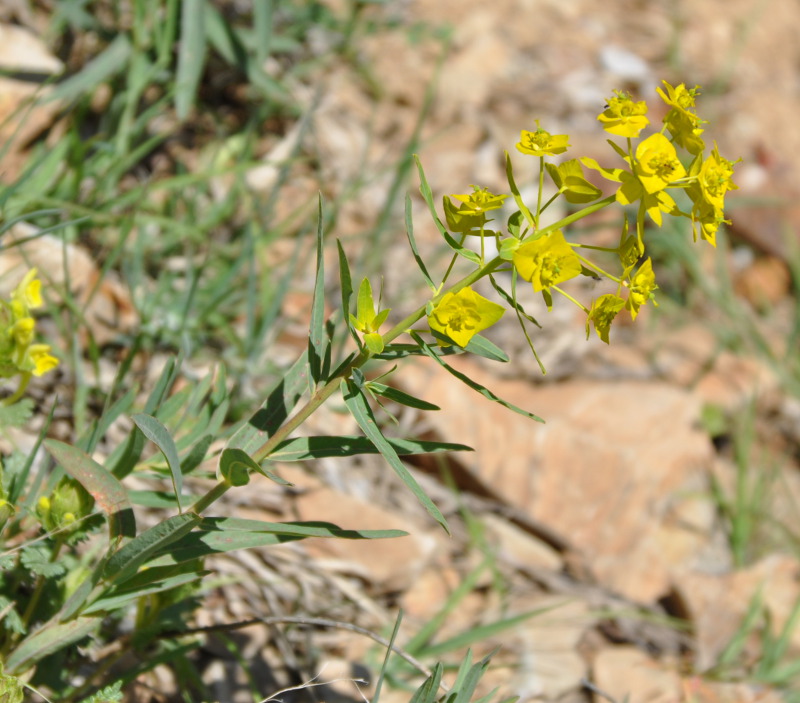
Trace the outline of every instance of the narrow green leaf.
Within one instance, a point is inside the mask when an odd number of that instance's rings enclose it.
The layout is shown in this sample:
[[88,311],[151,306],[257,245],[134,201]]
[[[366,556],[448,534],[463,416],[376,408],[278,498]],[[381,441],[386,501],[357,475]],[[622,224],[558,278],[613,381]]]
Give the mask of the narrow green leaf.
[[180,32],[180,40],[176,73],[175,90],[175,101],[176,115],[180,121],[186,120],[194,103],[197,91],[203,71],[206,58],[206,36],[204,16],[206,0],[182,0],[181,7]]
[[275,545],[290,541],[294,541],[303,538],[263,532],[231,531],[214,531],[212,532],[191,532],[175,542],[163,548],[156,558],[149,562],[149,566],[154,567],[182,563],[216,554],[239,550]]
[[410,247],[416,262],[427,283],[431,290],[435,291],[437,288],[433,282],[422,259],[417,247],[413,232],[412,203],[410,195],[406,193],[405,206],[405,216],[406,232]]
[[491,360],[502,362],[508,362],[509,358],[503,350],[498,347],[488,339],[476,333],[471,339],[465,348],[466,351]]
[[4,668],[6,674],[14,675],[28,670],[31,666],[45,657],[83,639],[97,629],[102,622],[102,618],[95,617],[91,618],[81,618],[68,622],[54,625],[48,624],[25,639],[13,650],[5,662]]
[[[293,486],[289,482],[263,467],[242,449],[234,448],[225,448],[221,454],[220,459],[220,473],[234,485],[245,485],[249,480],[249,472],[254,471],[283,486]],[[242,483],[236,483],[244,478],[248,478]]]
[[350,308],[353,291],[352,279],[348,260],[340,241],[337,238],[337,245],[339,261],[340,284],[341,290],[342,310],[343,318],[347,324],[350,333],[357,345],[361,348],[361,341],[352,324],[351,319]]
[[346,539],[386,539],[407,536],[407,532],[395,529],[377,530],[362,530],[344,529],[330,523],[320,521],[312,522],[283,522],[277,523],[247,519],[233,518],[204,518],[198,531],[240,531],[256,533],[265,533],[302,538],[311,537]]
[[190,513],[183,513],[169,518],[142,533],[137,537],[126,544],[110,557],[104,568],[103,576],[107,581],[121,583],[136,573],[137,569],[156,553],[182,537],[200,523],[201,519],[198,515]]
[[[382,453],[370,438],[357,436],[312,436],[294,438],[282,442],[269,457],[270,461],[290,462],[332,457],[344,457],[357,455]],[[385,438],[385,443],[398,455],[411,455],[458,451],[473,451],[470,447],[461,444],[393,438]]]
[[435,205],[432,192],[426,178],[420,161],[417,155],[413,156],[418,169],[420,180],[420,192],[429,209],[435,224],[450,248],[458,254],[471,261],[480,264],[480,256],[474,252],[461,246],[449,233],[439,218]]
[[309,367],[312,380],[315,384],[323,381],[322,375],[324,360],[327,354],[328,340],[325,330],[324,317],[324,303],[325,293],[323,243],[323,236],[324,230],[322,194],[320,192],[318,203],[318,222],[316,242],[316,274],[309,333],[308,354]]
[[434,667],[432,673],[415,692],[409,703],[434,703],[439,700],[439,689],[443,672],[443,664],[437,663]]
[[435,351],[415,332],[410,332],[412,338],[418,343],[425,354],[437,362],[450,373],[471,388],[490,400],[499,404],[519,414],[539,422],[544,422],[544,420],[534,414],[498,397],[498,396],[488,389],[474,381],[467,376],[445,363]]
[[506,161],[506,170],[507,178],[512,195],[520,211],[528,222],[532,230],[536,231],[536,225],[535,220],[531,212],[522,199],[518,188],[515,182],[513,174],[513,167],[509,153],[505,151]]
[[384,437],[379,428],[364,393],[351,381],[343,381],[341,385],[341,392],[348,409],[367,437],[387,461],[399,477],[412,492],[433,518],[450,534],[448,525],[443,515],[419,485],[412,475],[400,460],[392,444]]
[[368,382],[368,386],[371,391],[390,400],[406,406],[428,411],[435,411],[440,409],[438,406],[423,400],[392,387],[378,382]]
[[461,649],[477,642],[487,641],[491,638],[503,633],[530,618],[541,615],[560,605],[552,605],[536,609],[487,624],[473,627],[468,630],[437,644],[424,646],[417,656],[430,657],[438,657],[449,652]]
[[499,295],[504,299],[506,303],[518,312],[522,316],[530,322],[541,328],[541,326],[535,318],[526,312],[520,303],[515,298],[499,285],[494,276],[490,275],[489,278],[492,285]]
[[102,596],[93,602],[83,611],[83,615],[115,611],[132,604],[140,598],[144,596],[162,592],[173,588],[200,580],[207,572],[194,570],[190,573],[181,574],[144,586],[133,589],[114,590],[110,594]]
[[68,101],[75,100],[81,96],[92,92],[100,85],[122,71],[128,65],[132,52],[132,46],[126,33],[120,32],[102,52],[88,63],[76,74],[58,84],[48,96],[47,101],[59,100]]
[[[161,508],[171,510],[177,507],[174,492],[158,491],[130,490],[128,493],[130,501],[134,505],[153,508]],[[184,494],[185,498],[192,502],[198,498],[198,495]]]
[[[387,345],[382,353],[373,357],[375,359],[385,360],[389,361],[401,359],[410,356],[421,356],[425,354],[416,344],[405,344],[400,343]],[[462,353],[461,347],[451,346],[449,347],[441,348],[438,352],[440,356],[448,356]]]
[[247,453],[251,453],[264,443],[287,419],[301,397],[308,389],[308,356],[305,350],[290,369],[286,371],[270,392],[267,398],[258,411],[250,418],[246,424],[239,428],[227,443],[227,447],[241,449]]
[[110,536],[112,540],[135,536],[136,532],[135,518],[124,487],[113,475],[83,452],[72,446],[54,439],[48,439],[43,442],[47,450],[72,478],[76,480],[89,492],[108,519]]
[[156,445],[165,457],[170,470],[177,503],[180,511],[182,511],[180,499],[183,483],[180,461],[174,441],[166,427],[157,419],[150,415],[140,413],[132,416],[133,421],[146,437]]

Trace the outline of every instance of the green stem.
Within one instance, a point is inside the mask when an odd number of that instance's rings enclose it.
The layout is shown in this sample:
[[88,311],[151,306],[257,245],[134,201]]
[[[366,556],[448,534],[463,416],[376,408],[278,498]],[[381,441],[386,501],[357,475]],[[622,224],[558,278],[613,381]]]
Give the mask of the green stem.
[[[22,616],[22,620],[26,628],[30,623],[40,600],[46,583],[46,578],[41,574],[37,579],[34,591]],[[58,538],[50,557],[50,563],[55,563],[64,543],[63,539]]]
[[576,299],[572,296],[554,284],[551,288],[559,293],[571,301],[584,311],[585,313],[589,314],[590,310]]
[[541,203],[542,205],[542,198],[544,182],[544,158],[543,156],[539,158],[539,178],[537,200],[537,204],[535,216],[535,226],[538,231],[540,214],[542,210]]
[[20,399],[24,393],[29,383],[31,377],[31,373],[22,373],[17,390],[13,394],[2,401],[3,405],[7,406],[11,405]]
[[584,265],[596,271],[600,274],[617,283],[620,284],[622,283],[622,279],[611,274],[610,274],[592,262],[576,252],[576,254]]

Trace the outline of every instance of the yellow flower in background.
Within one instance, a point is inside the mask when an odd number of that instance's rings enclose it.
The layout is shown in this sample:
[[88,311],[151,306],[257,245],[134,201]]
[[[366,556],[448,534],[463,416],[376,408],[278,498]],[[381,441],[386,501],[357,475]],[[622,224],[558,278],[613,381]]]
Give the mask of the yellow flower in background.
[[694,110],[696,97],[699,93],[699,87],[688,89],[683,83],[675,87],[663,80],[667,92],[657,87],[657,92],[667,105],[671,108],[663,120],[675,143],[694,155],[701,154],[705,147],[704,141],[699,137],[704,131],[700,126],[704,121],[699,118]]
[[652,135],[640,143],[635,152],[636,158],[633,165],[633,171],[640,181],[644,189],[648,193],[653,194],[665,189],[669,184],[686,176],[686,171],[678,158],[675,146],[663,135],[658,133]]
[[594,324],[595,331],[600,339],[607,344],[609,344],[609,333],[612,322],[625,305],[625,301],[621,298],[612,294],[606,294],[594,300],[587,318],[586,326],[587,340],[590,333],[590,324]]
[[630,311],[632,319],[635,319],[638,314],[640,307],[646,304],[649,300],[654,299],[653,293],[657,288],[655,281],[655,276],[652,267],[652,261],[649,257],[640,267],[636,274],[632,277],[629,288],[629,297],[624,307]]
[[517,248],[513,255],[513,265],[522,278],[532,283],[534,291],[538,292],[579,275],[582,269],[580,259],[566,241],[563,234],[559,229],[549,235],[523,244]]
[[698,183],[705,200],[720,210],[724,210],[724,197],[727,191],[738,189],[732,180],[735,163],[721,157],[715,144],[713,151],[706,160],[702,162],[698,176]]
[[548,155],[552,156],[564,153],[570,145],[568,144],[569,135],[553,135],[539,126],[539,120],[536,120],[537,129],[533,131],[522,130],[520,141],[515,147],[522,153],[542,157]]
[[37,272],[37,268],[31,268],[12,293],[12,300],[21,302],[27,309],[33,309],[43,306],[43,301],[41,295],[41,281],[36,278]]
[[[461,347],[466,347],[474,335],[496,323],[504,315],[505,309],[500,305],[488,300],[468,287],[456,293],[447,292],[427,317],[431,330],[445,336]],[[447,346],[447,342],[440,341],[440,345]]]
[[33,366],[31,370],[34,376],[39,377],[56,368],[60,361],[49,353],[51,348],[49,345],[41,344],[33,344],[28,349],[28,357]]
[[615,96],[608,99],[606,109],[597,118],[602,124],[604,129],[611,134],[628,138],[636,138],[642,130],[649,124],[649,120],[646,116],[647,106],[645,101],[634,101],[630,94],[615,90]]

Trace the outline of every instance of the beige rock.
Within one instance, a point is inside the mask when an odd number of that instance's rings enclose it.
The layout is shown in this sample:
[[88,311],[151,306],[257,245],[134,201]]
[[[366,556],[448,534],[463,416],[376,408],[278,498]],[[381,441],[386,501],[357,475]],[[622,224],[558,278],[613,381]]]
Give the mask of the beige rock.
[[[634,647],[625,646],[606,649],[597,654],[593,663],[593,683],[603,692],[618,701],[628,701],[628,703],[672,703],[679,699],[681,684],[680,678],[677,673],[651,658],[645,653]],[[599,703],[605,699],[596,694],[594,700]]]
[[[763,605],[770,614],[775,632],[781,632],[800,596],[800,584],[798,580],[800,566],[795,558],[777,554],[768,557],[747,569],[719,575],[698,573],[689,571],[675,574],[675,586],[688,608],[695,632],[696,651],[695,664],[697,670],[702,671],[712,667],[718,660],[720,654],[738,631],[748,608],[760,592]],[[795,628],[791,639],[794,650],[800,652],[800,630]],[[758,641],[750,644],[758,651]]]
[[554,700],[571,690],[580,688],[580,681],[587,675],[588,665],[576,650],[579,641],[592,622],[588,607],[585,602],[552,596],[547,596],[533,601],[526,609],[537,608],[548,609],[521,624],[514,633],[515,646],[519,647],[519,668],[515,677],[514,690],[525,699],[539,695],[548,700]]
[[[432,418],[441,436],[453,441],[467,441],[477,452],[463,458],[486,488],[553,529],[586,555],[590,568],[602,583],[638,601],[653,601],[669,590],[669,553],[664,553],[657,528],[667,515],[676,493],[696,489],[713,454],[709,439],[695,427],[700,405],[690,394],[661,383],[608,383],[566,382],[543,387],[512,381],[498,381],[473,362],[457,358],[452,364],[508,401],[546,416],[547,424],[537,424],[484,399],[465,386],[426,367],[407,368],[403,378],[413,394],[415,390],[444,409]],[[674,557],[682,560],[692,556],[684,550],[676,550]]]
[[563,567],[563,560],[557,551],[539,539],[504,519],[488,513],[480,518],[487,531],[487,540],[497,555],[515,566],[543,568],[554,571],[560,571]]

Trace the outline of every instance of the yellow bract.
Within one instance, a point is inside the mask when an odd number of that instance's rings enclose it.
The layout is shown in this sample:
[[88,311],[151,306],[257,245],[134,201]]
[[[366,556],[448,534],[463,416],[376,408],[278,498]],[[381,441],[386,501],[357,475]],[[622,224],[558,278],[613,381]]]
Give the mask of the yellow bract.
[[636,158],[633,171],[638,177],[644,189],[648,193],[653,194],[665,189],[669,184],[686,176],[686,171],[677,156],[676,149],[665,136],[657,132],[640,143],[636,150]]
[[539,121],[536,120],[537,129],[533,131],[522,130],[520,142],[515,147],[522,153],[542,157],[548,155],[557,155],[565,152],[569,146],[568,139],[569,135],[553,135],[539,126]]
[[[461,347],[466,347],[474,335],[496,323],[503,315],[505,310],[502,306],[490,301],[468,287],[456,293],[447,292],[427,317],[430,328],[451,340]],[[440,341],[441,346],[447,346],[447,341]]]
[[611,324],[616,316],[625,305],[625,301],[621,298],[612,294],[606,294],[594,300],[589,313],[586,324],[587,340],[590,333],[590,322],[594,325],[595,330],[600,339],[607,344],[609,343],[609,335]]
[[563,234],[559,229],[549,235],[523,244],[514,252],[513,259],[514,266],[522,278],[532,283],[534,291],[538,292],[579,275],[582,269],[580,259],[566,241]]
[[649,124],[649,120],[646,116],[647,106],[645,101],[634,102],[630,94],[615,91],[615,97],[608,98],[606,110],[596,118],[603,124],[604,129],[611,134],[628,138],[636,138],[642,130]]
[[653,271],[651,258],[648,258],[641,266],[631,280],[629,288],[630,290],[628,299],[625,306],[630,312],[632,319],[635,319],[638,314],[640,307],[646,304],[653,296],[653,292],[657,287],[655,281],[655,276]]

